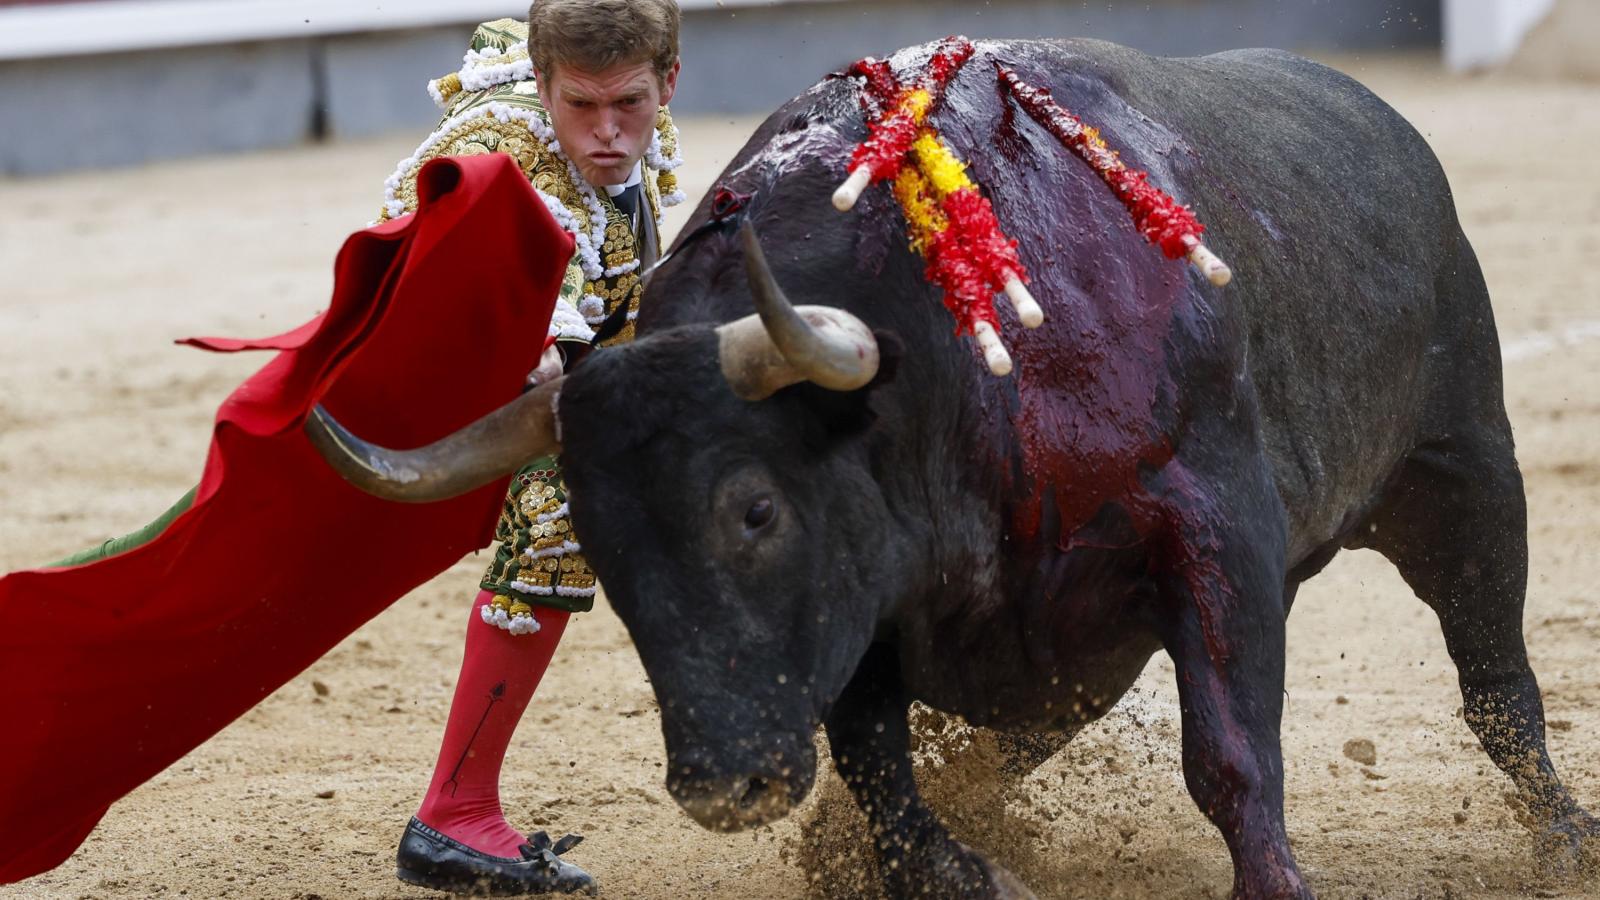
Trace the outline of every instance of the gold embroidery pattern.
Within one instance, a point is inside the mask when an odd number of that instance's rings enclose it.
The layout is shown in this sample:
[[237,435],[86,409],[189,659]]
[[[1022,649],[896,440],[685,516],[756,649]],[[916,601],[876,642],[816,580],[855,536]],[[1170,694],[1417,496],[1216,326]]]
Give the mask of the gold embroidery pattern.
[[[638,272],[634,271],[612,277],[590,281],[585,284],[585,292],[601,299],[607,318],[621,305],[626,303],[630,318],[618,334],[599,346],[607,346],[630,341],[634,338],[634,324],[632,317],[637,315],[639,298],[642,294],[643,283]],[[603,264],[607,269],[623,266],[637,259],[637,240],[630,222],[608,199],[603,204],[607,209],[606,239],[600,253]]]
[[528,39],[527,22],[515,18],[507,17],[478,25],[469,43],[470,50],[480,51],[491,47],[502,51],[515,44],[524,42]]
[[[671,114],[666,107],[658,109],[656,127],[661,137],[661,153],[667,160],[677,157],[678,147],[677,134],[672,122]],[[660,194],[670,195],[678,190],[677,176],[671,171],[662,171],[658,173],[657,185]],[[659,216],[659,195],[653,205]]]
[[[409,212],[417,208],[417,176],[425,163],[439,157],[475,155],[502,152],[512,156],[522,170],[536,186],[556,196],[571,210],[572,204],[555,190],[541,187],[541,182],[554,186],[557,182],[550,173],[557,167],[564,168],[524,126],[516,122],[502,122],[488,115],[460,124],[444,135],[435,148],[408,170],[395,194]],[[380,221],[389,220],[389,214],[386,209],[380,216]],[[587,214],[578,217],[587,228]],[[567,181],[563,170],[561,182]],[[571,193],[577,198],[575,188]]]
[[507,601],[491,608],[504,608],[513,620],[517,614],[511,604],[533,604],[583,612],[591,608],[597,583],[575,539],[566,508],[566,497],[558,466],[552,457],[528,465],[512,479],[495,533],[500,545],[481,585]]

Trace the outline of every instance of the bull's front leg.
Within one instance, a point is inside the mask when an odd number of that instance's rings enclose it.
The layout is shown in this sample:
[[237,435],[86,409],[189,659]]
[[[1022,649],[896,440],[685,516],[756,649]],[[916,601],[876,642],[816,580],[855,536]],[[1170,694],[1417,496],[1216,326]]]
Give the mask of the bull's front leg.
[[1280,736],[1285,656],[1284,561],[1285,519],[1265,479],[1234,472],[1227,484],[1205,483],[1173,462],[1163,474],[1157,496],[1161,539],[1156,543],[1164,603],[1159,627],[1165,647],[1175,665],[1182,713],[1182,747],[1185,781],[1196,804],[1221,832],[1233,858],[1235,898],[1296,898],[1312,896],[1293,858],[1285,827]]
[[907,714],[909,703],[900,675],[898,655],[890,644],[873,644],[825,720],[836,768],[867,817],[888,897],[971,898],[1030,898],[1034,897],[1014,876],[953,839],[921,798],[914,779]]

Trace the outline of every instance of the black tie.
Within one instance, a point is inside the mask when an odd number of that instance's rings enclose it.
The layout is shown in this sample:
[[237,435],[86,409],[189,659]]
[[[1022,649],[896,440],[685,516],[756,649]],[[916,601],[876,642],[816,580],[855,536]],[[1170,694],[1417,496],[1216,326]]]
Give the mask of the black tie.
[[637,231],[637,220],[640,197],[641,184],[635,184],[625,188],[620,194],[612,197],[612,201],[628,220],[632,229]]

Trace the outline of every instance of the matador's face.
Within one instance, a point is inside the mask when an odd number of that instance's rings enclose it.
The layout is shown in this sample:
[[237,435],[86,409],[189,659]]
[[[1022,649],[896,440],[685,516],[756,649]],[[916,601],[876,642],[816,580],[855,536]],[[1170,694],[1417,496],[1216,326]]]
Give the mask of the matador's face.
[[644,63],[620,64],[597,72],[568,64],[554,66],[551,73],[539,73],[537,81],[542,102],[547,109],[560,147],[586,181],[597,187],[624,183],[652,142],[658,108],[669,102],[675,90],[678,71],[677,63],[664,79],[658,79],[652,64]]

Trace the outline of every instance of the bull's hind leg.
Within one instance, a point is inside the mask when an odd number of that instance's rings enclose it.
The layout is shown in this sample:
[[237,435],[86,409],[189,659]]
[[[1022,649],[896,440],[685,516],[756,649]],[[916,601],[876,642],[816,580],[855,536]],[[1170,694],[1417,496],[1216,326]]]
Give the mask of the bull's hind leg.
[[1562,865],[1575,861],[1585,839],[1600,834],[1600,824],[1574,801],[1558,778],[1546,749],[1544,713],[1539,689],[1526,654],[1522,626],[1527,569],[1526,514],[1522,480],[1512,450],[1509,423],[1498,413],[1490,423],[1466,421],[1455,437],[1418,448],[1407,458],[1358,542],[1388,556],[1418,596],[1437,613],[1449,655],[1458,668],[1465,720],[1495,764],[1511,778],[1537,824],[1541,849],[1554,854],[1552,862]]
[[1025,899],[1034,895],[1007,871],[954,840],[921,798],[913,774],[907,713],[909,702],[900,678],[898,656],[887,644],[874,644],[827,718],[826,725],[836,768],[868,818],[887,895],[892,897]]

